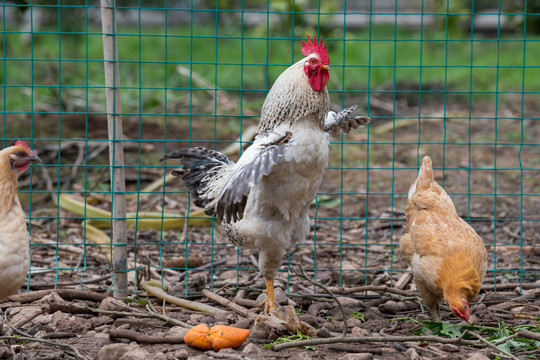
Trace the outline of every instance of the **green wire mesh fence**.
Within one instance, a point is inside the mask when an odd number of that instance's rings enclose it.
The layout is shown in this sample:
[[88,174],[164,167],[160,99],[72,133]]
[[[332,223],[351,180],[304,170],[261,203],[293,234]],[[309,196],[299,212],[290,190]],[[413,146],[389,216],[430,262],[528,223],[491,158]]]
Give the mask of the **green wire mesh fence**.
[[[127,210],[127,257],[129,291],[136,291],[141,278],[149,276],[174,285],[171,291],[190,295],[205,287],[244,286],[260,281],[253,252],[230,244],[216,222],[193,209],[186,190],[166,177],[171,171],[157,161],[164,152],[184,146],[203,146],[228,152],[234,160],[251,140],[263,100],[272,83],[284,69],[302,57],[299,46],[307,34],[323,36],[329,49],[332,69],[329,88],[334,110],[357,103],[359,113],[371,115],[371,124],[332,143],[329,168],[312,209],[312,237],[299,244],[280,269],[280,278],[286,287],[289,268],[301,263],[320,281],[342,286],[394,283],[408,268],[396,251],[403,224],[406,196],[424,154],[433,157],[437,181],[449,192],[460,215],[474,227],[486,243],[490,257],[487,280],[496,284],[535,282],[538,278],[540,186],[540,132],[539,107],[540,9],[536,1],[490,3],[471,0],[459,2],[421,0],[404,3],[396,1],[175,1],[117,1],[112,8],[119,56],[120,97],[123,121]],[[26,139],[46,163],[20,178],[20,196],[30,221],[32,261],[28,289],[73,284],[93,289],[113,288],[110,239],[112,196],[109,161],[103,43],[99,2],[4,1],[2,7],[1,89],[2,147],[11,146],[16,139]]]

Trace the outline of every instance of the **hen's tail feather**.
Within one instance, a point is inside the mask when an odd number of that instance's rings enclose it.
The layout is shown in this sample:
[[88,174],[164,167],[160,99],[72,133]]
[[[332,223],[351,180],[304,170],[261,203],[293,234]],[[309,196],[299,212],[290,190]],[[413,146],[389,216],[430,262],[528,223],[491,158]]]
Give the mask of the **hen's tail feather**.
[[421,189],[423,190],[428,188],[434,181],[434,177],[431,158],[428,156],[423,157],[423,162],[419,172],[418,179],[418,184],[417,188]]
[[417,190],[425,190],[429,188],[434,181],[434,177],[431,158],[428,156],[423,157],[423,162],[418,174],[418,176],[414,183],[410,187],[408,195],[408,198],[411,198]]
[[207,215],[213,215],[211,210],[205,208],[212,199],[202,196],[206,191],[207,184],[209,180],[207,176],[212,175],[211,171],[214,171],[221,167],[235,164],[226,156],[217,151],[200,147],[195,147],[191,148],[186,148],[171,152],[163,156],[160,161],[172,159],[179,159],[184,168],[172,171],[172,175],[181,177],[184,184],[191,192],[193,202],[196,206],[204,208]]

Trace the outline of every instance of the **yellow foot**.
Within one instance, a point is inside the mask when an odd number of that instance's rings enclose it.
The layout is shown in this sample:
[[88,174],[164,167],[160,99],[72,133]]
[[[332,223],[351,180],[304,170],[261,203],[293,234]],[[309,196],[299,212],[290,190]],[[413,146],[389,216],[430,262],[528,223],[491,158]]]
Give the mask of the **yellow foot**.
[[269,279],[265,278],[265,282],[266,288],[263,292],[267,294],[267,298],[264,303],[265,307],[265,314],[274,313],[277,309],[277,305],[275,301],[274,286],[274,284],[273,279]]
[[[270,300],[270,297],[266,297],[268,298],[264,301],[264,310],[265,314],[273,313],[275,312],[277,308],[277,304],[273,301]],[[266,289],[264,292],[267,293]]]

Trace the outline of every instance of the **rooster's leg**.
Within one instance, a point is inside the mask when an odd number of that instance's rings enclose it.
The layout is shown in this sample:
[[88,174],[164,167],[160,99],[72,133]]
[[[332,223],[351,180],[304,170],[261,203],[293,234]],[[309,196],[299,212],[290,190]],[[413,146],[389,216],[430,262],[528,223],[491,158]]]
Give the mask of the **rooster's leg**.
[[265,313],[274,313],[277,308],[276,301],[275,303],[274,285],[274,281],[275,280],[264,277],[265,281],[266,288],[265,292],[267,293],[267,299],[265,303]]

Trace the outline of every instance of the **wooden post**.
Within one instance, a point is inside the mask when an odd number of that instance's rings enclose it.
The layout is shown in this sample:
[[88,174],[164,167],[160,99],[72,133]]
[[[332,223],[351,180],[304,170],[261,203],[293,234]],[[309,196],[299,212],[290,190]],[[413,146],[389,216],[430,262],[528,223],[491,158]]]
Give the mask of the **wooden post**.
[[114,18],[114,9],[115,0],[101,0],[101,8],[106,92],[107,112],[111,174],[112,228],[112,241],[113,245],[112,266],[114,272],[113,297],[122,298],[127,295],[127,239],[126,216],[125,183],[124,167],[123,134],[121,111],[120,84],[117,40],[116,33],[116,24]]

